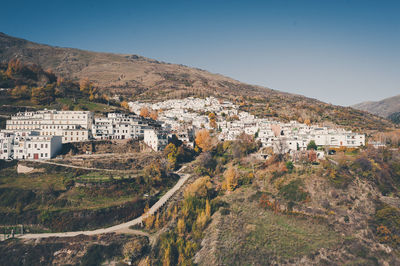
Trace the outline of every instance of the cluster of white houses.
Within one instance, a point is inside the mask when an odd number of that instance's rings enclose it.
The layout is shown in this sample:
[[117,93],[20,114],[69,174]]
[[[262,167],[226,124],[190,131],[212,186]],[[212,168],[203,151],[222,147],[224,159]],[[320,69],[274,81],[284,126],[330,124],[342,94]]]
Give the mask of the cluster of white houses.
[[[150,119],[144,119],[137,116],[118,113],[110,113],[105,117],[94,117],[93,113],[88,111],[68,111],[42,110],[34,112],[21,112],[16,114],[6,121],[6,129],[0,131],[0,159],[49,159],[55,157],[60,151],[63,143],[82,142],[96,139],[100,140],[105,139],[121,139],[144,138],[146,131],[150,135],[160,127],[159,123]],[[166,146],[161,140],[158,146],[151,145],[154,149],[159,150]]]
[[[264,147],[271,147],[276,152],[284,153],[304,150],[312,139],[317,145],[323,147],[357,147],[365,145],[365,134],[359,134],[339,128],[330,128],[304,124],[293,121],[289,123],[283,123],[267,119],[257,118],[247,112],[240,111],[238,106],[228,101],[221,101],[211,97],[203,99],[189,97],[185,99],[176,99],[152,104],[136,102],[129,102],[130,110],[138,114],[141,108],[146,107],[159,111],[158,120],[146,119],[136,115],[119,113],[110,113],[105,117],[94,117],[94,113],[87,111],[67,111],[45,110],[33,112],[20,112],[10,118],[6,123],[6,129],[0,131],[0,159],[50,159],[57,155],[63,143],[110,139],[143,139],[148,146],[157,151],[164,149],[173,134],[186,145],[193,147],[195,132],[201,128],[213,129],[219,140],[235,140],[243,133],[255,136],[256,140],[260,141]],[[214,123],[210,123],[209,113],[215,114]]]
[[[313,125],[308,125],[294,121],[288,123],[284,123],[264,118],[258,118],[245,111],[240,111],[238,106],[228,101],[222,101],[212,97],[202,99],[190,97],[183,99],[176,99],[150,104],[138,102],[130,102],[129,105],[132,111],[139,112],[141,108],[145,107],[161,111],[158,118],[162,123],[162,127],[168,130],[176,132],[182,132],[193,139],[196,130],[203,128],[209,129],[213,129],[219,140],[235,140],[243,133],[255,136],[256,140],[261,142],[263,147],[271,147],[275,152],[288,153],[306,149],[311,140],[314,140],[317,146],[337,148],[340,147],[359,147],[365,145],[365,135],[351,132],[337,127],[324,127]],[[208,113],[214,113],[216,118],[216,124],[211,125]]]

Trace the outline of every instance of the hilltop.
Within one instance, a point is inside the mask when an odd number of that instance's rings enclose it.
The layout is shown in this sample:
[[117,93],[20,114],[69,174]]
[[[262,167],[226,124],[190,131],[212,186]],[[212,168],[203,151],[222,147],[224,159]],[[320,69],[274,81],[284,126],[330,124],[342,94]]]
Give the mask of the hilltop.
[[[373,101],[363,102],[352,106],[353,108],[369,112],[376,115],[387,118],[391,119],[394,122],[396,122],[393,118],[398,117],[399,119],[400,111],[400,95],[399,95],[391,97],[387,98],[386,98],[380,101]],[[400,121],[397,119],[397,123],[399,123]]]
[[352,108],[333,105],[299,95],[282,92],[264,87],[246,84],[230,78],[195,68],[179,65],[166,63],[136,55],[130,55],[94,52],[70,48],[55,47],[32,42],[0,33],[0,60],[3,64],[19,58],[24,64],[35,64],[59,77],[76,81],[87,78],[97,86],[98,93],[106,93],[110,95],[118,95],[127,100],[144,100],[153,101],[171,98],[180,98],[190,96],[198,96],[202,97],[211,95],[221,98],[228,98],[241,104],[243,109],[262,117],[270,117],[285,121],[294,120],[309,121],[313,123],[332,123],[354,129],[358,128],[362,130],[380,130],[394,126],[387,120]]

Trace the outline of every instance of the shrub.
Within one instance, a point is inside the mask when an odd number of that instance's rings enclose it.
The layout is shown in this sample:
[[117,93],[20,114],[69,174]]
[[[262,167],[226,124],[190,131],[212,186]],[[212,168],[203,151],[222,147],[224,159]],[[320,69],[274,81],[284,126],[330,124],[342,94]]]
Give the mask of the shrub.
[[222,208],[221,211],[221,215],[229,215],[230,214],[230,210],[227,208]]
[[300,179],[294,179],[296,180],[292,180],[289,184],[282,186],[279,190],[279,195],[283,196],[284,199],[291,201],[298,202],[305,201],[309,195],[308,192],[304,191],[302,187],[304,182]]

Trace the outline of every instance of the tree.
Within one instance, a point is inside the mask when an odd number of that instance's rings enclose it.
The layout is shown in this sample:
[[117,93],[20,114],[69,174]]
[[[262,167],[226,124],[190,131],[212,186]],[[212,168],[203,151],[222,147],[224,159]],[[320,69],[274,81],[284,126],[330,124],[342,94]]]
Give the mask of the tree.
[[172,249],[170,244],[168,243],[167,247],[164,249],[163,266],[171,266],[172,264],[172,258],[171,260],[172,254]]
[[149,115],[150,113],[148,108],[146,107],[142,107],[140,111],[140,116],[141,116],[145,118],[149,117]]
[[21,99],[29,99],[31,96],[31,89],[29,89],[27,85],[23,85],[21,86],[16,86],[13,90],[12,88],[11,95],[14,97],[12,98]]
[[165,173],[164,169],[162,169],[161,164],[157,161],[155,161],[148,165],[144,168],[144,175],[151,180],[153,180],[160,181],[162,177],[163,177]]
[[177,227],[178,233],[179,235],[183,236],[186,230],[185,229],[186,227],[184,218],[182,217],[183,218],[179,218],[177,223]]
[[54,94],[55,90],[54,89],[54,85],[50,84],[49,84],[44,87],[40,87],[32,88],[31,97],[31,99],[32,103],[37,104],[50,104],[54,99]]
[[23,67],[23,65],[20,59],[14,59],[9,61],[7,70],[6,71],[6,75],[10,78],[16,73],[21,71]]
[[212,188],[211,180],[209,176],[207,176],[199,178],[187,187],[184,194],[185,198],[190,197],[199,197],[203,198],[207,196]]
[[123,107],[124,109],[129,111],[130,110],[129,105],[127,101],[122,101],[120,105],[121,105],[122,109]]
[[224,173],[225,182],[226,190],[228,191],[232,191],[237,187],[238,183],[238,174],[236,168],[232,166],[230,166]]
[[208,219],[209,218],[211,217],[211,206],[209,201],[207,198],[206,203],[205,209],[205,213]]
[[149,116],[151,119],[156,120],[158,119],[158,112],[155,110],[151,111],[151,112]]
[[291,161],[287,161],[285,165],[286,165],[287,170],[291,173],[294,168],[293,162]]
[[172,143],[170,143],[165,147],[164,152],[164,154],[167,156],[168,162],[171,168],[173,169],[176,167],[177,163],[177,150],[176,146]]
[[209,219],[208,218],[205,211],[202,211],[198,216],[196,220],[196,224],[199,229],[202,230],[204,229]]
[[157,212],[154,225],[155,229],[159,229],[161,224],[159,212]]
[[208,115],[210,127],[215,128],[217,128],[216,117],[217,116],[213,113],[209,113],[209,115]]
[[155,220],[155,216],[154,215],[149,213],[149,207],[148,202],[145,207],[144,212],[142,216],[143,221],[147,230],[151,229]]
[[213,145],[211,136],[210,135],[208,130],[204,129],[202,129],[196,133],[196,137],[195,139],[196,145],[202,149],[202,151],[209,151],[211,150]]
[[93,83],[89,80],[90,79],[86,77],[82,79],[81,79],[79,83],[80,87],[80,91],[81,91],[86,94],[88,95],[91,94],[93,87]]
[[314,140],[311,140],[308,144],[307,146],[307,150],[317,150],[317,146]]

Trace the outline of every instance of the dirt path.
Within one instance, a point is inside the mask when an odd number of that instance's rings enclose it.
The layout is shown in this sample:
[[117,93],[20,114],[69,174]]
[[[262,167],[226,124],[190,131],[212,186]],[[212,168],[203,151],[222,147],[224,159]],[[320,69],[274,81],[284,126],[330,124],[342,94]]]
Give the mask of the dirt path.
[[[149,215],[156,213],[158,209],[160,209],[183,185],[189,178],[191,176],[188,174],[182,174],[180,178],[173,188],[172,188],[153,205],[149,210],[149,212],[133,220],[120,224],[106,228],[99,229],[90,231],[76,231],[72,232],[52,233],[28,234],[16,236],[19,238],[26,239],[46,238],[51,237],[71,237],[76,236],[81,234],[88,235],[94,235],[108,233],[126,233],[144,235],[149,235],[144,232],[136,230],[129,229],[130,226],[142,224],[143,218],[145,218]],[[179,170],[174,173],[178,174],[186,167],[184,166]]]
[[99,158],[110,157],[121,157],[125,158],[131,156],[140,156],[152,154],[152,152],[140,152],[142,153],[136,152],[133,152],[129,153],[101,153],[85,154],[81,154],[70,156],[66,156],[65,159],[69,159],[73,160],[75,159],[92,158],[96,158],[101,157]]
[[116,172],[124,172],[128,173],[133,172],[138,170],[119,170],[109,169],[91,168],[87,167],[79,166],[72,165],[59,163],[48,161],[27,160],[26,160],[25,161],[37,163],[54,165],[59,166],[71,168],[87,170],[97,171]]

